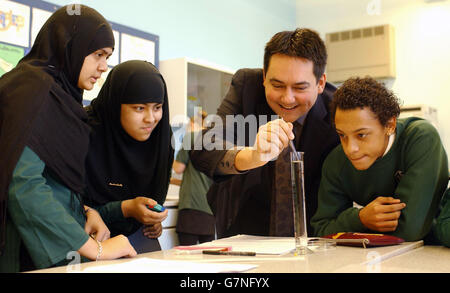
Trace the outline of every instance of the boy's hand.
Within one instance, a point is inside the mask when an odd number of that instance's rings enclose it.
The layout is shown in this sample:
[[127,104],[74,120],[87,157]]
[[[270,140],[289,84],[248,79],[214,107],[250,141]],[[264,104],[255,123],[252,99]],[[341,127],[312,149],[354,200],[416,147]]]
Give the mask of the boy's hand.
[[404,203],[400,202],[400,200],[392,197],[382,197],[380,196],[359,211],[359,217],[364,226],[372,230],[380,232],[388,232],[395,231],[398,225],[398,220],[401,214],[401,210],[407,205]]

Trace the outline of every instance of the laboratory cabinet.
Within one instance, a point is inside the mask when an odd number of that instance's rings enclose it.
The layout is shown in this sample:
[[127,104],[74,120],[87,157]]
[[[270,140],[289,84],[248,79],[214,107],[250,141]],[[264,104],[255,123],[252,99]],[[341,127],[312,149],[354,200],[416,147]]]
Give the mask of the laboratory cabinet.
[[188,117],[192,117],[197,114],[200,108],[208,114],[215,114],[221,102],[229,89],[234,71],[230,69],[204,61],[183,57],[174,59],[164,60],[160,61],[160,71],[166,82],[168,93],[170,113],[170,121],[172,125],[178,125],[181,123],[186,123]]

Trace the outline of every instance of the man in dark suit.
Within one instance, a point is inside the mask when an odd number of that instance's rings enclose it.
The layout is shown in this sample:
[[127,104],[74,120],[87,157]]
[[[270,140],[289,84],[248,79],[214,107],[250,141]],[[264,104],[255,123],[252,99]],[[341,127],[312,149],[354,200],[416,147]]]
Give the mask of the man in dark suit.
[[[327,57],[325,45],[317,33],[306,28],[276,33],[266,45],[264,59],[264,69],[241,69],[234,75],[231,86],[217,113],[220,119],[215,119],[215,125],[204,130],[203,150],[191,150],[191,159],[195,167],[215,180],[208,193],[208,200],[216,218],[217,234],[219,238],[240,234],[283,236],[293,236],[294,232],[289,162],[286,158],[289,140],[293,140],[297,150],[304,152],[304,166],[306,207],[308,231],[312,232],[309,223],[317,208],[317,194],[320,181],[322,164],[328,154],[340,141],[331,123],[328,106],[336,87],[326,82],[325,68]],[[238,123],[243,120],[244,125]]]

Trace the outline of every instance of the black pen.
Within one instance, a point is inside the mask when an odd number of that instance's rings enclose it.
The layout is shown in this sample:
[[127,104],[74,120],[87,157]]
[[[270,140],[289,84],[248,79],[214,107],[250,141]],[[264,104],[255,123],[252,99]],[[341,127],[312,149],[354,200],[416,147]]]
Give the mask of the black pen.
[[210,250],[203,250],[202,252],[203,254],[216,255],[226,255],[245,256],[254,256],[257,254],[254,252],[236,251],[228,251]]

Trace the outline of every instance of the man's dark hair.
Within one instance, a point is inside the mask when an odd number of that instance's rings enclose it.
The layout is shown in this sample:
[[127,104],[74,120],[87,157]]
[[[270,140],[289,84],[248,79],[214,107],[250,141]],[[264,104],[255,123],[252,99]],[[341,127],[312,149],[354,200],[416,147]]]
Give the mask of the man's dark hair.
[[309,29],[304,28],[293,31],[283,31],[274,35],[270,41],[266,44],[264,56],[264,71],[267,72],[272,55],[277,54],[281,54],[293,57],[299,57],[307,59],[313,62],[314,66],[313,70],[317,83],[324,73],[327,61],[327,53],[325,45],[323,41],[318,34],[318,33]]
[[342,110],[352,110],[352,109],[368,107],[377,117],[381,125],[386,126],[389,119],[400,116],[400,102],[393,92],[389,90],[381,83],[370,77],[362,78],[357,77],[346,80],[337,90],[331,103],[330,108],[333,122],[334,120],[337,107]]

